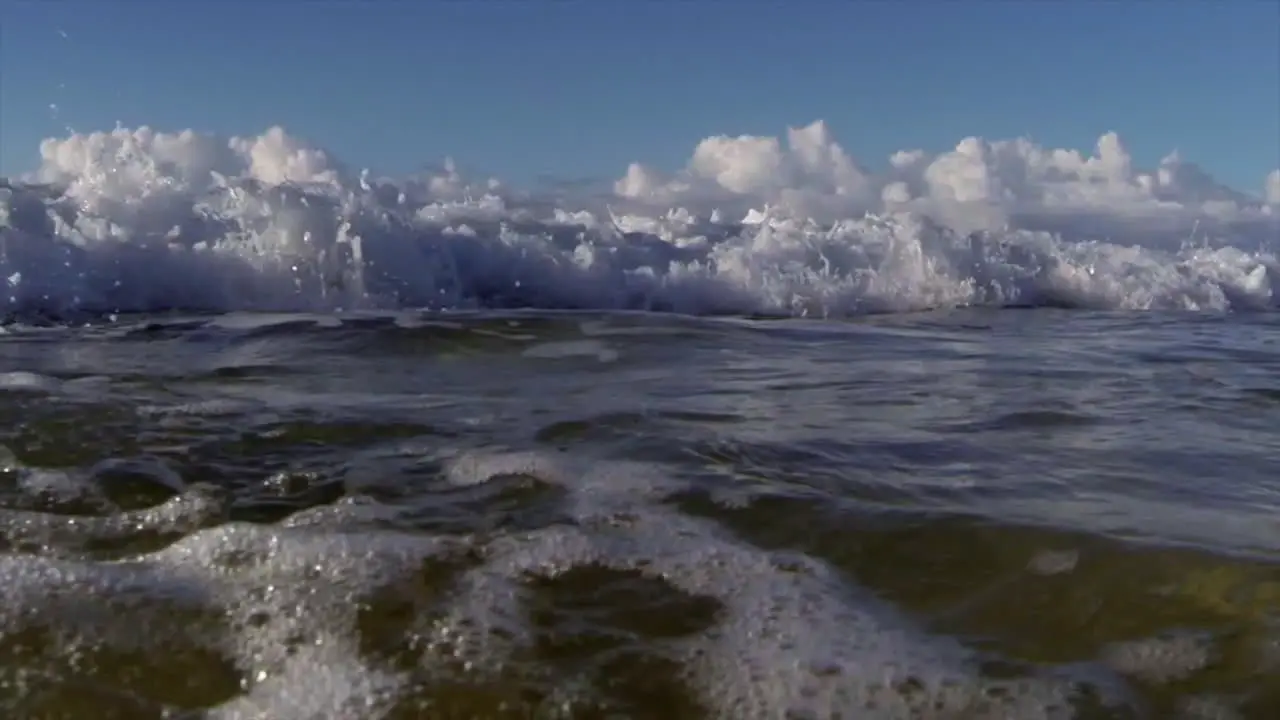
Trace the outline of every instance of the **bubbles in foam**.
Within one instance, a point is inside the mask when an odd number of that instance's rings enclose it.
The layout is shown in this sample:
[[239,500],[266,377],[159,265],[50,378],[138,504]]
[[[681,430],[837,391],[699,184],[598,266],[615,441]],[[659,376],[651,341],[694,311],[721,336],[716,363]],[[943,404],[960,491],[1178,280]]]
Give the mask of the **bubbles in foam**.
[[591,197],[549,199],[490,183],[469,184],[451,164],[436,175],[395,181],[352,172],[325,153],[275,128],[259,137],[223,140],[189,131],[175,134],[123,129],[44,142],[35,184],[7,182],[0,186],[0,278],[6,278],[0,308],[18,313],[169,309],[289,311],[404,307],[512,307],[675,310],[683,312],[837,315],[973,304],[1048,304],[1127,309],[1210,309],[1272,307],[1280,204],[1221,187],[1192,164],[1172,156],[1151,172],[1138,171],[1117,136],[1105,135],[1092,157],[1039,147],[1024,140],[990,142],[969,137],[948,153],[899,152],[884,175],[870,175],[842,149],[822,122],[789,131],[785,145],[775,138],[709,138],[698,145],[686,169],[670,176],[633,164],[607,207]]
[[327,530],[341,530],[349,528],[353,530],[375,527],[382,523],[391,523],[397,519],[400,509],[390,505],[357,495],[348,495],[331,504],[312,507],[295,513],[280,521],[283,527],[296,528],[315,527]]
[[[832,716],[906,718],[934,716],[1071,717],[1075,677],[1061,669],[999,680],[982,674],[979,654],[948,638],[933,636],[829,567],[806,556],[754,548],[711,521],[685,516],[665,503],[686,484],[653,466],[584,460],[532,452],[472,452],[457,454],[445,467],[445,478],[458,487],[473,487],[521,474],[562,490],[563,518],[535,529],[445,537],[390,531],[397,507],[351,498],[298,513],[273,526],[228,522],[207,528],[217,504],[200,505],[200,486],[173,488],[178,493],[153,507],[90,517],[60,517],[32,511],[6,511],[4,528],[36,532],[48,546],[79,551],[87,539],[149,528],[181,528],[183,536],[166,546],[107,563],[84,556],[0,555],[0,649],[37,629],[55,630],[39,658],[49,677],[72,677],[59,663],[71,655],[142,650],[142,656],[172,662],[201,652],[207,657],[195,691],[208,718],[377,718],[398,707],[416,690],[462,677],[474,682],[511,680],[514,667],[536,655],[544,637],[531,605],[539,583],[565,582],[593,568],[638,578],[700,610],[648,638],[644,652],[671,663],[680,679],[714,717],[757,718]],[[566,681],[552,669],[523,668],[522,674],[546,673],[547,702],[572,704],[600,690],[575,674]],[[140,701],[169,703],[154,690],[129,686]]]
[[1104,655],[1107,663],[1121,673],[1153,683],[1165,683],[1186,678],[1204,669],[1213,661],[1215,654],[1213,639],[1207,635],[1195,633],[1178,633],[1157,637],[1120,643],[1108,648]]
[[34,511],[0,510],[0,543],[10,548],[20,548],[29,551],[65,551],[69,549],[130,543],[144,537],[166,537],[188,532],[220,519],[225,511],[225,495],[214,487],[194,486],[155,507],[100,516],[56,515]]
[[205,716],[211,720],[257,720],[261,718],[279,718],[291,720],[360,720],[381,717],[393,703],[400,681],[397,677],[366,666],[354,660],[352,649],[339,643],[321,641],[297,650],[279,674],[261,675],[253,691],[214,709]]
[[195,534],[147,558],[151,562],[167,568],[207,568],[207,579],[217,590],[222,606],[226,608],[233,632],[224,639],[222,651],[234,659],[242,674],[247,692],[216,709],[212,716],[223,718],[275,717],[290,718],[371,718],[392,699],[399,677],[367,663],[359,649],[355,626],[362,601],[383,588],[417,572],[424,561],[448,555],[457,545],[449,541],[387,533],[318,532],[312,526],[288,529],[232,524]]
[[521,576],[556,577],[587,565],[639,572],[690,596],[715,598],[724,609],[711,631],[670,644],[669,651],[687,667],[688,679],[719,717],[755,718],[829,716],[904,718],[931,712],[998,712],[1024,717],[1072,717],[1070,684],[1037,677],[1004,683],[979,676],[973,654],[953,641],[927,635],[879,601],[847,583],[827,567],[804,556],[762,551],[745,545],[706,521],[686,517],[654,503],[680,486],[650,468],[620,464],[581,466],[535,454],[471,455],[460,457],[448,470],[455,482],[473,483],[498,474],[526,471],[571,488],[569,503],[576,523],[496,539],[488,546],[486,565],[468,574],[467,595],[472,601],[454,612],[477,614],[455,624],[478,633],[479,658],[494,652],[489,639],[499,627],[505,645],[531,643],[514,601]]
[[419,569],[423,560],[447,554],[451,543],[389,534],[316,533],[308,530],[227,524],[188,535],[165,549],[124,562],[110,563],[46,559],[23,555],[0,555],[0,645],[15,641],[32,628],[56,629],[53,649],[48,651],[55,660],[78,648],[138,649],[155,658],[178,652],[212,652],[238,669],[242,691],[212,709],[212,718],[373,718],[390,698],[398,678],[363,661],[353,629],[361,598]]

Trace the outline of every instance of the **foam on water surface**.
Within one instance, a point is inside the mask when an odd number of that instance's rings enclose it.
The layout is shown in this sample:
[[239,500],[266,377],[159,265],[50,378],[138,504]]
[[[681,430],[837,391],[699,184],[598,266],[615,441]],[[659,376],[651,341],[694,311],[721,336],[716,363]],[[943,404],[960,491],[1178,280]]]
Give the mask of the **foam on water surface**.
[[278,127],[259,137],[224,140],[188,131],[176,134],[124,129],[45,141],[42,166],[30,178],[0,182],[0,309],[26,319],[159,309],[285,311],[419,307],[450,309],[509,307],[666,310],[688,313],[835,316],[979,304],[1056,305],[1111,309],[1248,309],[1273,307],[1280,200],[1225,189],[1184,159],[1172,155],[1151,171],[1139,171],[1116,135],[1103,136],[1093,156],[1042,148],[1027,141],[964,140],[948,153],[898,152],[883,175],[866,174],[819,123],[789,131],[785,145],[774,138],[710,137],[698,145],[685,169],[668,175],[634,163],[607,199],[518,191],[495,181],[469,182],[452,165],[437,175],[393,180],[353,171]]
[[[589,466],[531,453],[502,455],[463,455],[450,466],[450,479],[466,485],[508,473],[527,473],[574,488],[569,500],[576,524],[497,539],[490,547],[490,561],[481,571],[487,593],[513,597],[515,580],[527,574],[555,577],[585,566],[600,566],[658,578],[688,596],[713,598],[723,609],[715,626],[703,634],[674,643],[670,651],[684,663],[689,683],[698,689],[717,717],[754,718],[834,716],[904,718],[980,713],[1026,717],[1073,717],[1071,684],[1033,675],[1018,681],[997,681],[979,675],[976,655],[953,641],[928,635],[875,598],[848,583],[829,568],[805,556],[754,549],[706,522],[660,508],[660,501],[681,485],[647,467],[613,463]],[[469,627],[494,627],[492,619]],[[508,619],[517,612],[509,607],[501,616]]]
[[[457,337],[499,345],[526,367],[625,371],[664,343],[633,344],[634,336],[686,333],[679,317],[660,328],[584,319],[540,332],[547,315],[467,322],[470,309],[658,310],[692,314],[836,316],[968,305],[1042,305],[1129,310],[1274,309],[1280,196],[1258,198],[1220,187],[1176,157],[1147,172],[1136,170],[1116,137],[1105,136],[1092,157],[1014,142],[967,140],[943,155],[898,154],[882,176],[865,174],[818,123],[789,133],[786,144],[765,138],[709,138],[674,175],[634,164],[608,196],[549,196],[466,180],[452,167],[436,176],[390,180],[353,172],[281,130],[239,140],[125,129],[46,142],[36,175],[0,186],[0,302],[14,354],[31,368],[0,370],[0,391],[26,409],[99,401],[120,390],[147,394],[135,416],[165,432],[224,430],[229,443],[316,443],[343,455],[345,424],[319,431],[313,417],[369,408],[369,390],[326,377],[326,387],[260,381],[254,371],[294,371],[278,337],[309,343],[349,342],[355,326],[446,346]],[[136,706],[130,717],[374,719],[429,716],[462,695],[461,706],[565,718],[594,705],[626,715],[622,692],[598,676],[613,663],[646,667],[711,718],[1073,718],[1078,703],[1111,703],[1143,716],[1131,688],[1190,682],[1212,670],[1220,637],[1192,634],[1112,639],[1087,666],[1017,663],[926,627],[833,562],[751,543],[721,522],[677,509],[692,481],[644,463],[584,459],[570,452],[460,451],[440,457],[440,446],[507,419],[496,403],[458,407],[457,428],[414,427],[394,452],[418,459],[404,479],[465,514],[482,499],[536,506],[529,520],[495,512],[472,524],[417,525],[423,509],[349,476],[317,505],[269,520],[233,521],[229,495],[142,454],[72,467],[29,467],[0,450],[0,659],[0,715],[39,716],[47,696],[86,708]],[[1276,523],[1259,505],[1244,511],[1079,493],[1067,499],[992,498],[985,509],[1007,521],[1041,521],[1124,537],[1138,516],[1171,539],[1273,551]],[[113,344],[44,366],[35,361],[54,325],[176,310],[166,321],[90,329],[114,343],[157,341],[197,359],[162,368],[165,352],[126,368],[129,379],[109,386],[78,372],[104,373]],[[1087,551],[1055,543],[1017,561],[1044,588],[1090,571]],[[770,488],[748,479],[701,490],[721,510],[750,513]],[[309,470],[273,466],[253,492],[278,500],[311,493]],[[771,330],[807,341],[857,345],[857,327],[793,322]],[[970,464],[941,466],[929,491],[978,490]],[[568,598],[599,634],[566,640],[555,598]],[[1185,717],[1232,716],[1232,697],[1199,696],[1178,707]],[[454,399],[410,393],[378,396],[378,413]],[[740,318],[699,324],[700,332],[736,332],[749,323]],[[745,400],[731,412],[771,417],[776,409]],[[183,434],[173,439],[191,459],[206,438]],[[213,468],[192,463],[235,484],[240,467]],[[627,617],[633,596],[650,617]],[[1081,412],[1038,419],[1088,422]],[[188,374],[218,393],[191,390]],[[748,357],[729,370],[755,372]]]
[[1161,683],[1183,679],[1209,666],[1214,659],[1212,638],[1202,635],[1190,633],[1179,633],[1157,638],[1151,638],[1119,644],[1107,649],[1104,655],[1107,662],[1118,671],[1150,682]]
[[[204,718],[334,718],[360,720],[403,715],[405,698],[434,683],[498,681],[514,672],[540,674],[523,659],[540,647],[539,613],[530,604],[533,584],[567,582],[583,571],[613,573],[647,582],[696,609],[662,623],[683,622],[644,651],[669,663],[711,716],[729,718],[825,717],[903,718],[964,717],[1070,718],[1081,680],[1067,669],[1027,670],[1015,678],[986,676],[980,654],[951,639],[934,636],[821,562],[799,554],[756,549],[709,521],[682,515],[663,501],[685,484],[645,465],[574,460],[559,455],[461,452],[446,465],[445,478],[458,488],[478,488],[518,475],[563,492],[564,521],[533,529],[462,535],[427,535],[394,530],[397,507],[353,498],[299,512],[274,525],[213,521],[187,487],[156,507],[97,517],[95,521],[5,510],[0,527],[38,537],[29,554],[0,555],[0,653],[32,652],[25,676],[0,679],[30,689],[42,682],[76,683],[75,657],[98,662],[86,683],[116,654],[142,648],[152,664],[206,657],[200,676],[186,678],[185,702],[204,696]],[[95,559],[85,541],[180,526],[182,535],[165,546],[111,559]],[[113,693],[134,693],[142,715],[170,708],[152,676],[112,682]],[[560,715],[593,700],[587,685],[561,675],[543,680]],[[1127,672],[1168,664],[1140,661],[1151,654],[1120,649],[1114,655]],[[9,713],[31,712],[38,693],[23,691],[0,702]],[[400,648],[391,657],[369,649],[373,635]],[[1108,701],[1125,702],[1123,690]]]

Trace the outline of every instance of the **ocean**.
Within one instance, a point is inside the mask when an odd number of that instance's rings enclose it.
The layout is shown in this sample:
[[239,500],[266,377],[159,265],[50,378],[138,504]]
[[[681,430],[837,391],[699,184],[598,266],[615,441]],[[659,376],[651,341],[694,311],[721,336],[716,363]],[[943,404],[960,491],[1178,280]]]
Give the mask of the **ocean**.
[[48,144],[44,173],[0,186],[0,313],[0,708],[8,718],[734,718],[1274,718],[1280,715],[1280,306],[1273,292],[1280,227],[1270,205],[1191,213],[1185,206],[1028,212],[940,205],[844,214],[829,202],[732,196],[671,198],[516,193],[492,184],[461,186],[453,174],[396,182],[348,173],[309,149],[287,146],[274,166],[233,140],[248,168],[222,168],[213,139],[121,131]]

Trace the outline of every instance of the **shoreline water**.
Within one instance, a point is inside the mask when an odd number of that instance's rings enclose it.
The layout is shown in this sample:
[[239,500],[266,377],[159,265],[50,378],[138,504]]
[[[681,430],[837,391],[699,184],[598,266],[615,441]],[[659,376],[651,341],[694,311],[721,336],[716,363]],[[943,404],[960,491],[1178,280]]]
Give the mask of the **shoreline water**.
[[1280,706],[1279,558],[1274,315],[969,309],[831,322],[700,318],[638,313],[398,313],[128,317],[83,328],[10,328],[0,342],[0,595],[0,705],[13,717],[270,717],[779,717],[789,713],[881,717],[1272,717]]

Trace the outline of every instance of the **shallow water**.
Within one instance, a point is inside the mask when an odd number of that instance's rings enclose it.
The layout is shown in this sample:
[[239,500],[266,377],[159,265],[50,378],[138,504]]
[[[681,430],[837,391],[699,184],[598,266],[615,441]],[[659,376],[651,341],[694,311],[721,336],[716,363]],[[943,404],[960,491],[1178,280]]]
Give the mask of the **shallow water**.
[[1041,309],[945,311],[822,322],[584,313],[130,316],[77,328],[9,325],[0,340],[0,707],[9,718],[829,717],[886,718],[1271,718],[1280,715],[1280,322],[1275,314],[1132,314]]

